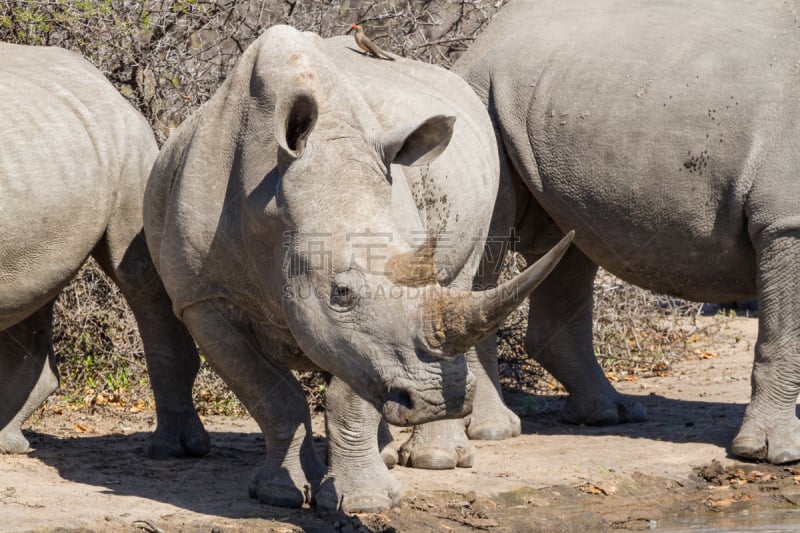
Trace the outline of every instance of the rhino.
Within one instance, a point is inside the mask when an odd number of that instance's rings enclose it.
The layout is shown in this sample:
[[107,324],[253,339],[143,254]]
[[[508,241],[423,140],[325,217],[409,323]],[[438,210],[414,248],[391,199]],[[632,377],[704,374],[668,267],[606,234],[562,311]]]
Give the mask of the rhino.
[[171,303],[156,273],[143,236],[142,203],[146,181],[158,151],[154,137],[146,121],[91,64],[75,53],[58,48],[30,47],[0,43],[0,108],[2,112],[0,160],[0,388],[0,453],[25,453],[31,447],[19,427],[59,384],[52,343],[52,320],[54,299],[91,255],[118,286],[135,314],[143,342],[151,381],[157,405],[157,429],[146,442],[145,453],[153,457],[184,455],[201,456],[209,450],[209,441],[192,403],[191,389],[200,361],[190,334],[172,312]]
[[518,0],[505,7],[453,68],[470,84],[490,111],[506,164],[506,196],[516,200],[499,206],[509,224],[519,226],[522,250],[532,259],[537,238],[564,228],[576,229],[575,242],[554,272],[533,295],[525,347],[571,392],[564,417],[572,422],[613,423],[646,417],[640,405],[616,394],[593,357],[591,332],[592,280],[599,265],[635,285],[677,297],[701,301],[727,301],[759,297],[759,331],[752,375],[752,397],[730,451],[735,455],[780,464],[800,459],[800,426],[795,411],[800,381],[800,156],[800,78],[796,53],[800,46],[798,2],[728,0],[627,2],[616,0]]
[[[392,424],[409,425],[445,418],[460,419],[470,412],[476,382],[462,354],[495,327],[542,280],[567,248],[571,235],[535,265],[507,283],[485,291],[471,290],[491,218],[499,177],[497,151],[474,148],[494,143],[487,112],[462,79],[436,67],[402,59],[390,63],[363,56],[348,37],[328,39],[280,25],[269,28],[245,50],[233,70],[215,94],[171,135],[156,160],[146,189],[144,209],[147,243],[178,317],[185,323],[209,361],[259,424],[266,442],[266,458],[249,483],[250,496],[270,505],[297,507],[309,502],[330,510],[376,511],[400,504],[402,492],[380,456],[377,433],[382,416]],[[327,470],[313,447],[309,410],[294,369],[321,369],[332,376],[326,395]],[[472,211],[450,211],[451,202],[472,205]]]

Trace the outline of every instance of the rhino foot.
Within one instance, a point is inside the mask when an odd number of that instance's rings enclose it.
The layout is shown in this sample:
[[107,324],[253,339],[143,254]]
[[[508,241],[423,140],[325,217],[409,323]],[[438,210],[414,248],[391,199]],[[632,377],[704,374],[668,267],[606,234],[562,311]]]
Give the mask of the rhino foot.
[[196,412],[193,410],[189,412],[177,413],[159,413],[157,430],[147,439],[144,452],[147,457],[158,459],[182,457],[201,457],[207,454],[210,448],[210,439],[201,422]]
[[438,470],[453,469],[457,467],[468,468],[473,465],[475,452],[473,445],[469,443],[464,428],[464,422],[460,419],[454,420],[444,420],[416,426],[410,438],[400,449],[400,463],[404,466],[423,469]]
[[314,449],[309,433],[304,434],[306,428],[302,427],[296,440],[300,441],[298,454],[297,448],[298,442],[272,442],[267,448],[267,456],[262,467],[255,472],[249,483],[249,495],[261,503],[276,506],[294,508],[302,507],[304,503],[313,504],[319,489],[325,470]]
[[771,425],[766,431],[754,422],[746,419],[733,441],[731,451],[735,455],[742,457],[759,460],[765,460],[772,464],[784,464],[800,460],[800,422],[796,418],[788,423]]
[[289,483],[272,482],[265,479],[258,473],[251,482],[249,488],[249,494],[251,498],[258,499],[259,503],[276,506],[291,508],[300,508],[305,503],[310,503],[311,497],[309,485],[304,486],[303,490]]
[[567,423],[579,425],[604,426],[613,425],[624,423],[643,422],[647,420],[647,413],[645,407],[638,402],[628,398],[616,392],[600,398],[592,397],[577,398],[574,394],[569,397],[562,413],[562,419]]
[[26,439],[18,428],[13,428],[5,427],[0,433],[0,453],[7,454],[25,454],[31,450],[28,439]]
[[476,408],[473,412],[467,419],[467,436],[472,440],[503,440],[518,436],[521,434],[521,422],[518,416],[512,411],[503,405],[500,405],[499,408],[491,412]]
[[384,468],[367,474],[362,470],[354,470],[338,475],[329,473],[323,481],[316,497],[316,504],[319,508],[332,511],[339,510],[348,513],[362,512],[367,513],[381,512],[402,505],[402,491],[399,483],[389,474],[388,469]]

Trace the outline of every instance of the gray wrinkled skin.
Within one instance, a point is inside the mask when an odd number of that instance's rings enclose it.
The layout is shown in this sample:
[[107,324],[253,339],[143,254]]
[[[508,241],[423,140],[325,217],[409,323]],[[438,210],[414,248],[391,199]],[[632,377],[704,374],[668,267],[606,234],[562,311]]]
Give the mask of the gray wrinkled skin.
[[[575,246],[533,297],[526,346],[572,393],[564,416],[573,422],[611,423],[644,417],[640,408],[619,397],[605,380],[591,353],[591,283],[598,264],[638,286],[693,300],[725,301],[759,296],[759,330],[752,381],[752,399],[731,449],[736,455],[783,463],[800,459],[800,425],[794,412],[800,383],[800,162],[800,77],[797,64],[800,35],[797,2],[701,1],[661,0],[640,5],[620,0],[516,1],[505,8],[454,68],[470,83],[489,108],[510,165],[509,194],[517,199],[515,208],[506,210],[507,223],[520,225],[529,256],[536,256],[536,240],[556,227],[577,229]],[[528,189],[512,190],[519,179]]]
[[[145,227],[150,248],[175,308],[219,373],[242,400],[265,434],[267,459],[250,483],[250,495],[272,505],[297,506],[307,502],[348,511],[374,511],[400,504],[401,492],[380,456],[377,437],[381,414],[391,423],[406,425],[447,418],[461,423],[471,407],[476,382],[458,349],[474,344],[484,330],[511,311],[477,312],[481,322],[449,321],[470,314],[451,306],[485,293],[469,293],[481,257],[498,185],[498,158],[485,108],[461,79],[438,68],[399,59],[391,64],[363,56],[348,37],[327,40],[283,26],[274,26],[251,45],[214,97],[170,137],[153,168],[145,199]],[[334,375],[327,395],[328,471],[313,452],[307,403],[291,368],[320,368]],[[470,206],[470,210],[449,211],[450,203]]]
[[51,322],[54,299],[91,254],[120,288],[135,314],[141,333],[157,404],[158,428],[147,444],[145,452],[152,457],[205,454],[210,444],[191,402],[191,387],[199,362],[191,337],[172,312],[170,301],[154,269],[142,233],[142,201],[147,176],[158,151],[149,125],[96,69],[78,55],[58,48],[37,48],[0,44],[0,114],[0,137],[3,141],[0,151],[0,279],[0,453],[25,453],[30,448],[19,427],[59,384],[53,351]]

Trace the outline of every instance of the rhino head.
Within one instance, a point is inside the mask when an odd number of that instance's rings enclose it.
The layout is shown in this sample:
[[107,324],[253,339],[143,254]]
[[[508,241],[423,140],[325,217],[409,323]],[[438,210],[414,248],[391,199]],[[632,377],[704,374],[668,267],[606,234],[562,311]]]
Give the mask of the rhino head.
[[274,116],[274,135],[278,150],[276,208],[286,230],[283,249],[282,308],[292,335],[303,352],[318,366],[338,376],[380,409],[390,423],[407,426],[439,418],[462,417],[470,412],[475,383],[462,352],[499,325],[556,264],[569,245],[571,234],[532,267],[502,286],[483,292],[458,291],[439,286],[433,261],[433,240],[414,248],[399,234],[391,214],[391,164],[420,165],[432,161],[448,146],[456,118],[436,115],[416,124],[375,134],[365,134],[351,118],[325,109],[323,121],[315,95],[302,88],[293,88],[277,99]]

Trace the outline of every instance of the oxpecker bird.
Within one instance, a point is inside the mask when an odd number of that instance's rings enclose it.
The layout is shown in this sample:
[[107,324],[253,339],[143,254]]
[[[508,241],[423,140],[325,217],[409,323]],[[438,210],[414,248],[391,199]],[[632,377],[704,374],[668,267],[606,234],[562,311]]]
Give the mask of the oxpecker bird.
[[378,58],[381,58],[394,61],[395,60],[376,45],[364,34],[363,29],[360,25],[355,25],[355,24],[350,27],[356,30],[355,37],[356,44],[367,54],[372,55]]

